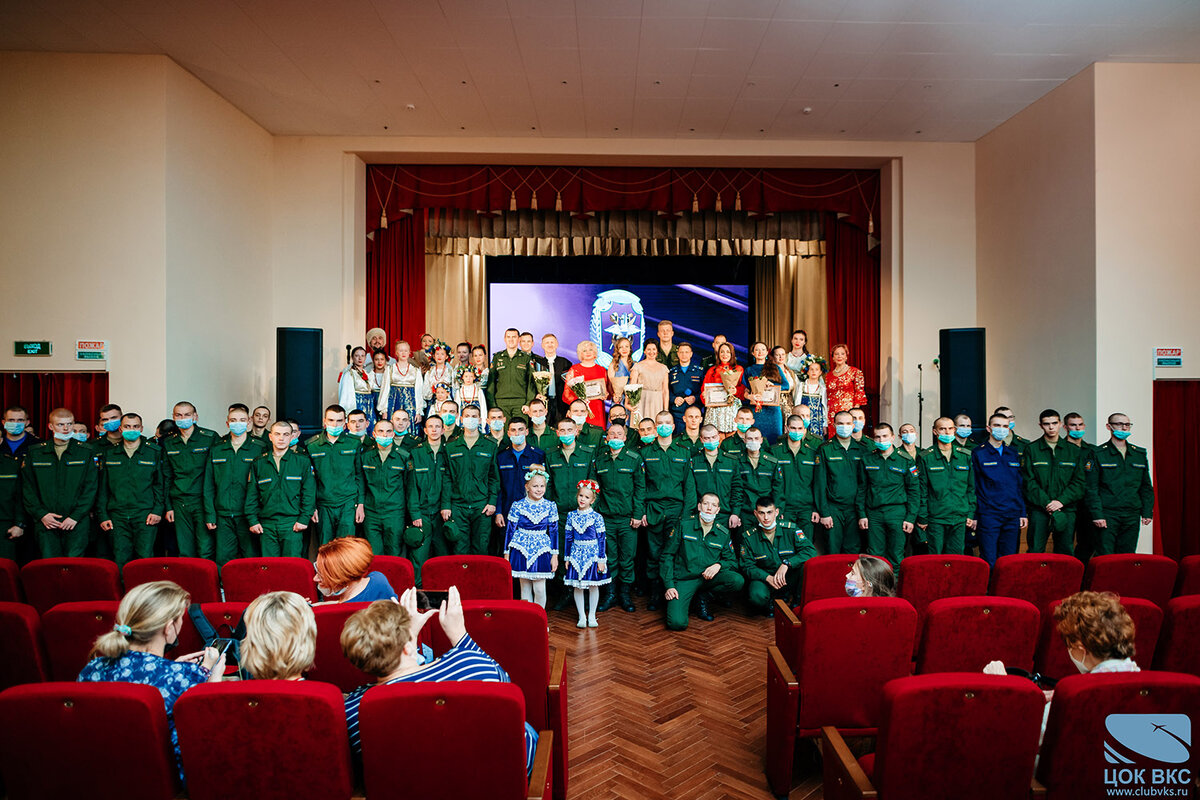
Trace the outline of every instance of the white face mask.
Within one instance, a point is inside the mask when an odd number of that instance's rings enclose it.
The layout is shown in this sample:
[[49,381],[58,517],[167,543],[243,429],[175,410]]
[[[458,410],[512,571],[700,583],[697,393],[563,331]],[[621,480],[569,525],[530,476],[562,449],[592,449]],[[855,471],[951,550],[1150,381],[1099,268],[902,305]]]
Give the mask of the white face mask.
[[701,521],[706,524],[710,524],[714,521],[716,517],[716,513],[709,513],[700,511],[698,514]]
[[582,414],[577,414],[575,415],[571,415],[571,419],[574,421],[577,426],[581,426],[587,421],[587,416]]
[[1068,649],[1067,653],[1070,660],[1081,674],[1088,674],[1090,671],[1082,660],[1077,660],[1072,654],[1070,649]]

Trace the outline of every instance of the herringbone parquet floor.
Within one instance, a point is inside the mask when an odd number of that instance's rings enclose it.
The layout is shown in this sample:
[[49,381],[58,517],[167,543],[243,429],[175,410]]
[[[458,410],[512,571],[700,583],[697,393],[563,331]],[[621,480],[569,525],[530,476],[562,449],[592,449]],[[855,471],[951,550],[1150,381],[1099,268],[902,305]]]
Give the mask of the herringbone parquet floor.
[[[763,772],[765,727],[766,646],[774,641],[771,619],[749,615],[737,604],[732,610],[714,606],[716,620],[708,623],[694,617],[686,632],[667,632],[661,614],[644,610],[644,598],[638,598],[639,611],[630,615],[616,608],[599,615],[600,628],[577,630],[574,611],[551,613],[551,647],[566,649],[569,674],[570,800],[683,798],[702,800],[721,798],[771,798]],[[819,774],[802,779],[790,795],[791,800],[817,800],[823,796]]]

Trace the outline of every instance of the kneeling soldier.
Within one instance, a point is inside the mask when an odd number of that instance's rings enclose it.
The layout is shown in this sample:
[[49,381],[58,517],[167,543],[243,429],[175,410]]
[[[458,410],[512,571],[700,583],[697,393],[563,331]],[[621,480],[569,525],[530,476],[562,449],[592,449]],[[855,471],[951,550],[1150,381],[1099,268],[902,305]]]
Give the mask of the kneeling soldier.
[[707,592],[731,593],[739,591],[746,584],[738,569],[727,527],[715,521],[720,510],[718,498],[713,494],[707,493],[701,496],[696,515],[684,517],[669,529],[662,553],[661,574],[665,588],[664,598],[667,602],[666,618],[668,630],[685,630],[688,625],[688,608],[699,591],[698,616],[707,621],[714,619],[708,608]]
[[757,523],[743,535],[739,568],[747,583],[749,603],[756,609],[771,616],[773,599],[781,598],[791,606],[795,604],[800,585],[803,564],[817,553],[812,541],[793,523],[778,519],[779,511],[772,497],[762,497],[757,500],[754,515]]

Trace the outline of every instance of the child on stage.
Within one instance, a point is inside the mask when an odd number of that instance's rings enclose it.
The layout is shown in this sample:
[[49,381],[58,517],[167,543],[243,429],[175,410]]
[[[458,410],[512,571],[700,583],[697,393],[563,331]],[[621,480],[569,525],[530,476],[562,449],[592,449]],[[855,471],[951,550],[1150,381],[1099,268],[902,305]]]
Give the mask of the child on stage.
[[515,501],[508,513],[504,548],[504,552],[512,567],[512,575],[520,580],[521,599],[537,603],[544,609],[546,605],[546,580],[554,575],[558,565],[558,513],[556,504],[545,497],[549,473],[543,465],[535,464],[525,474],[526,497]]
[[[605,545],[606,538],[604,521],[601,515],[591,508],[599,493],[599,484],[590,478],[577,483],[577,500],[579,508],[568,513],[565,532],[566,568],[564,584],[573,587],[575,604],[579,615],[577,627],[599,627],[596,617],[600,586],[609,584],[611,580],[607,568]],[[585,616],[585,590],[588,598],[588,612]]]

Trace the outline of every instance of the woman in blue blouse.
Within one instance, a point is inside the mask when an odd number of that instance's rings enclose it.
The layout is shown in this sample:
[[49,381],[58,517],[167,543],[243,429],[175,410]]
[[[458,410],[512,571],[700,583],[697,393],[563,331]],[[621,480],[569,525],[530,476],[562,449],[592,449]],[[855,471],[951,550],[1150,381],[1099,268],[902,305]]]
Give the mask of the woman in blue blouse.
[[369,570],[374,557],[370,544],[364,539],[353,537],[344,537],[331,540],[319,548],[315,566],[314,582],[328,603],[360,602],[371,602],[377,600],[397,600],[397,595],[383,573]]
[[[743,383],[746,388],[745,397],[755,416],[755,425],[762,433],[765,440],[773,445],[783,433],[783,414],[780,403],[784,394],[792,391],[793,387],[786,374],[781,373],[776,364],[768,360],[769,351],[764,342],[757,342],[751,347],[752,364],[746,367],[743,377]],[[776,387],[774,393],[774,405],[760,405],[760,396],[752,391],[749,381],[755,378],[763,378]]]

